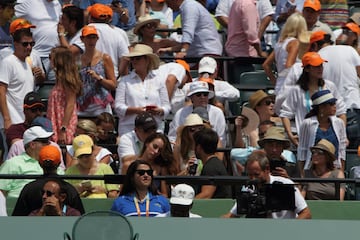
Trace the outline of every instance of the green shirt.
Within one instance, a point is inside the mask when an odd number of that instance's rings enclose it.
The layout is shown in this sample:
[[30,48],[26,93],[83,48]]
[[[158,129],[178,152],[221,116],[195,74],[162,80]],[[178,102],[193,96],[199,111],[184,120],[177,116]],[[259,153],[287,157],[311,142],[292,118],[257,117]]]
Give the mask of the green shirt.
[[[43,175],[43,170],[36,159],[34,159],[25,152],[21,154],[5,161],[0,167],[0,174],[5,174],[26,175]],[[34,179],[0,179],[0,189],[8,192],[8,197],[18,197],[22,189],[25,185]]]

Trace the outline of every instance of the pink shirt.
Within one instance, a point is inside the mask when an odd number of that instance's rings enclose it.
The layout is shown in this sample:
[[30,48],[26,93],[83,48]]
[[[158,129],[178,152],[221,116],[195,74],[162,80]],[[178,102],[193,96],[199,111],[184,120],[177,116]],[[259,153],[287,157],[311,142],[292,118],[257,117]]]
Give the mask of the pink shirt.
[[242,56],[245,57],[247,56],[256,57],[258,56],[256,51],[252,44],[261,42],[258,37],[259,23],[260,25],[259,19],[258,12],[256,8],[256,4],[254,0],[235,0],[231,8],[229,16],[228,29],[228,37],[225,46],[225,50],[228,56],[238,57]]

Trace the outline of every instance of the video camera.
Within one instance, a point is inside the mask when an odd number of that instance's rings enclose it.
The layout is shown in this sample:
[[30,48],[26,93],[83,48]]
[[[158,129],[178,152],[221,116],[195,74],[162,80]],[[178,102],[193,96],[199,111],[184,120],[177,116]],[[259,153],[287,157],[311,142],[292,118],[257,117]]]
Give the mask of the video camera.
[[275,182],[272,184],[260,184],[253,181],[244,186],[243,186],[241,190],[237,195],[236,199],[237,203],[237,215],[246,215],[246,218],[266,218],[273,212],[278,212],[284,210],[288,210],[292,211],[295,210],[295,192],[294,185],[290,184],[284,184],[281,182]]

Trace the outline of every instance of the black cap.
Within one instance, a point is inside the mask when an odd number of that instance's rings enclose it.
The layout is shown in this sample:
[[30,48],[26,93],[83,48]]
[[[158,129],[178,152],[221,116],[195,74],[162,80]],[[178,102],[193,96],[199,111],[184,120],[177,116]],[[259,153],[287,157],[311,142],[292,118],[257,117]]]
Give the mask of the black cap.
[[45,108],[45,106],[41,100],[40,96],[35,92],[30,92],[25,96],[24,101],[24,109],[42,108]]
[[145,112],[138,114],[135,119],[135,127],[140,128],[142,128],[145,132],[151,129],[156,130],[158,127],[157,123],[153,116],[149,113],[148,112]]

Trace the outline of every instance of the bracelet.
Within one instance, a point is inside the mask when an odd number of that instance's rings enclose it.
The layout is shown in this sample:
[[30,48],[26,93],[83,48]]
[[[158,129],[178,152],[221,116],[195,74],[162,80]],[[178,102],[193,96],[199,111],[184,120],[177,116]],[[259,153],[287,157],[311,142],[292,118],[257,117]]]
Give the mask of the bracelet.
[[125,15],[126,15],[126,11],[122,11],[121,15],[119,16],[121,17]]
[[60,32],[62,33],[58,33],[58,36],[61,37],[61,36],[65,37],[66,35],[67,34]]

